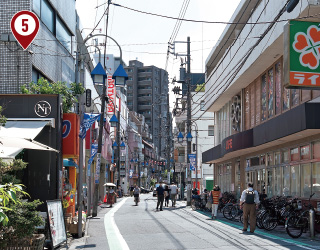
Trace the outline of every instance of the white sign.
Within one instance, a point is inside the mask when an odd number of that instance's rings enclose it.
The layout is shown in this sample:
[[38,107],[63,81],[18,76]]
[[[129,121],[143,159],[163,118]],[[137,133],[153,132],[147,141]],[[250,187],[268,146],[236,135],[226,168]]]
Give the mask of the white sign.
[[62,243],[66,241],[67,241],[67,237],[65,227],[63,209],[61,200],[54,200],[50,201],[46,201],[47,203],[47,207],[49,226],[51,239],[53,248],[57,247],[58,246]]

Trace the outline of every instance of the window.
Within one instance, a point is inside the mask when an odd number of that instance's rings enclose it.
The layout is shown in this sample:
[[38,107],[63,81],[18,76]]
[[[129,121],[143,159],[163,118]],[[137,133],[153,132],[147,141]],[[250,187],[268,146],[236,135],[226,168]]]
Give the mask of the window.
[[290,166],[284,166],[283,169],[283,183],[282,181],[283,190],[282,195],[287,196],[289,195],[290,191]]
[[282,84],[281,79],[281,64],[280,62],[275,65],[275,111],[276,115],[280,113],[281,111],[281,88]]
[[301,193],[302,197],[306,197],[306,198],[310,196],[311,194],[311,165],[309,164],[303,164],[305,165],[301,165]]
[[320,157],[320,141],[316,141],[318,142],[314,142],[313,147],[313,159],[319,159]]
[[268,116],[267,115],[267,85],[266,74],[264,74],[261,78],[261,120],[264,121],[266,120]]
[[291,156],[291,161],[299,161],[300,159],[299,148],[294,148],[290,150]]
[[45,76],[40,72],[34,68],[32,68],[32,82],[37,83],[40,78],[45,78]]
[[41,8],[41,19],[51,32],[54,33],[55,30],[54,29],[55,24],[54,20],[55,15],[54,10],[46,0],[44,1],[42,1]]
[[273,69],[272,67],[268,72],[268,116],[269,118],[273,116],[274,112],[273,108],[274,94],[274,79],[273,74],[274,76]]
[[33,0],[33,9],[36,14],[40,17],[41,9],[41,0]]
[[127,104],[128,105],[133,105],[133,102],[132,101],[128,101]]
[[132,86],[127,86],[128,90],[132,90]]
[[293,89],[291,90],[292,96],[292,106],[295,106],[299,104],[300,94],[300,90],[298,89]]
[[301,195],[300,194],[300,176],[299,165],[293,165],[295,166],[291,166],[291,194],[293,197]]
[[130,68],[126,70],[129,72],[133,72],[133,69]]
[[312,198],[320,198],[320,163],[318,162],[312,164],[312,193],[315,193],[315,196]]
[[300,149],[301,155],[301,160],[309,160],[310,158],[310,146],[308,145],[304,146],[303,145]]
[[205,102],[203,99],[200,103],[200,110],[203,111],[204,111]]
[[127,79],[132,81],[133,79],[133,77],[127,77],[129,78]]
[[57,38],[70,53],[71,51],[71,45],[72,37],[70,33],[67,28],[59,17],[57,17],[56,30],[56,36]]
[[208,127],[208,136],[214,136],[214,126],[210,125]]

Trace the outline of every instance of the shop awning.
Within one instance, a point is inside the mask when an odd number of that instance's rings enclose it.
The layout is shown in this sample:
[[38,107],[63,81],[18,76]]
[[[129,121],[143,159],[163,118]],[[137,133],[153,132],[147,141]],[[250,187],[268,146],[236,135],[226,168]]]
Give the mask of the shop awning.
[[42,121],[30,120],[24,121],[20,121],[7,121],[4,127],[0,127],[0,158],[13,158],[20,152],[25,149],[48,150],[58,152],[60,152],[48,146],[33,140],[40,133],[44,126],[48,124],[48,121]]

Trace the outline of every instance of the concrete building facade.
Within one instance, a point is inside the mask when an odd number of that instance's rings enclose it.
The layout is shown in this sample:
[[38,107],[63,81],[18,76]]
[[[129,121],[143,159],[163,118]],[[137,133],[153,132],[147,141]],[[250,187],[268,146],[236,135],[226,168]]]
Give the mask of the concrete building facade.
[[152,66],[144,66],[142,62],[135,60],[133,60],[129,62],[129,66],[125,68],[129,78],[127,81],[127,103],[129,110],[137,112],[145,117],[145,121],[148,125],[152,138],[151,142],[153,142],[154,146],[158,151],[158,155],[165,158],[165,149],[166,145],[165,141],[160,138],[167,138],[167,131],[161,124],[167,124],[167,116],[169,111],[168,88],[168,74],[165,70]]

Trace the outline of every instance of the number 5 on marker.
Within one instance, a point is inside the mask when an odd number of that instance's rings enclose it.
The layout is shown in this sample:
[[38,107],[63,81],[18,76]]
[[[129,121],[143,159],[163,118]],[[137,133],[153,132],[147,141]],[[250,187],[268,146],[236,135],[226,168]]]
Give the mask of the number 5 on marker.
[[24,11],[17,12],[12,18],[10,24],[11,30],[13,34],[18,42],[23,48],[25,50],[28,48],[31,43],[35,38],[39,30],[39,20],[38,18],[33,12],[24,10]]

